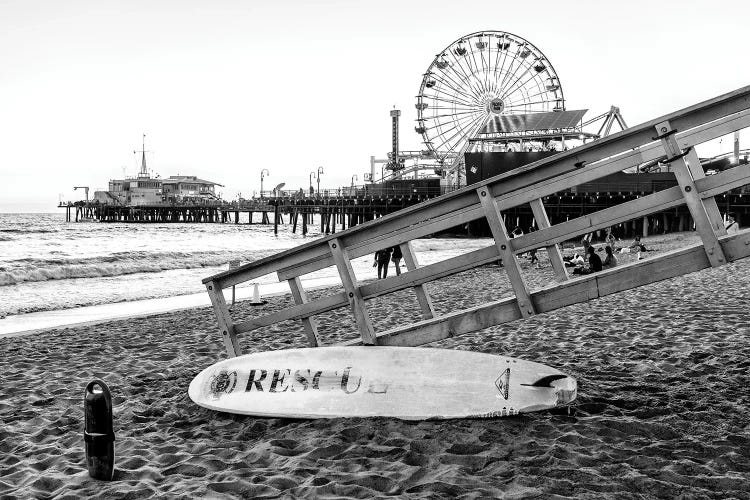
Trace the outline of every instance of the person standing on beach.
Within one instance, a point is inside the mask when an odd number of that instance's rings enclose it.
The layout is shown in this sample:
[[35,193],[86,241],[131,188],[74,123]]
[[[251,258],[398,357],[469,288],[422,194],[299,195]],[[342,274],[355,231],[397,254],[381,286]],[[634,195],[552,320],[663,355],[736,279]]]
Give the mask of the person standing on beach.
[[727,214],[727,221],[725,227],[727,234],[736,234],[739,230],[739,226],[735,219],[734,213]]
[[[531,264],[538,262],[538,258],[536,254],[537,250],[533,249],[529,251],[529,255],[531,259]],[[534,231],[535,230],[533,226],[528,227],[528,233],[530,233]]]
[[395,245],[397,246],[392,247],[392,255],[391,259],[394,263],[396,274],[397,276],[401,274],[400,267],[400,262],[403,257],[402,251],[399,245]]
[[386,248],[388,249],[378,250],[375,254],[375,261],[374,266],[377,265],[378,273],[378,279],[386,279],[388,271],[388,267],[391,256],[391,248]]

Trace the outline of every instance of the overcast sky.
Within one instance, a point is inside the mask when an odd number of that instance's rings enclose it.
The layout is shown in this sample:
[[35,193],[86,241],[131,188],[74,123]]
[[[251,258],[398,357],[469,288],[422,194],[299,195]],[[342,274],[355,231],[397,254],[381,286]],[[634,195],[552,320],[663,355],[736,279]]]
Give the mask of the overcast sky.
[[[416,117],[415,100],[424,73],[437,53],[462,36],[482,30],[506,31],[521,36],[537,46],[554,65],[563,87],[567,109],[589,109],[588,118],[607,111],[610,105],[619,106],[629,126],[750,84],[749,41],[750,1],[518,1],[492,0],[412,2],[408,0],[287,1],[193,0],[68,1],[0,0],[0,212],[29,211],[55,212],[58,199],[75,200],[84,196],[72,186],[106,187],[109,179],[138,173],[133,151],[140,148],[142,132],[146,134],[149,167],[161,175],[194,175],[226,185],[219,189],[225,198],[248,197],[260,187],[260,170],[267,167],[266,190],[283,181],[291,190],[307,186],[310,172],[323,165],[322,188],[349,185],[355,173],[361,184],[372,154],[382,159],[390,149],[390,109],[401,109],[401,150],[424,149],[413,128]],[[731,137],[716,148],[731,151]],[[748,147],[750,134],[743,132],[742,147]]]

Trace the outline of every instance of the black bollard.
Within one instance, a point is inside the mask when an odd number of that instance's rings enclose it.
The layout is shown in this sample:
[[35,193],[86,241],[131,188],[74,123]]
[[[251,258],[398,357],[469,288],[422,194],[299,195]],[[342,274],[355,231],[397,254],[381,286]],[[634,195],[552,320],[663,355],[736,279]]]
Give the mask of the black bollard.
[[92,478],[104,480],[111,480],[113,476],[115,455],[114,450],[115,435],[113,429],[112,399],[108,386],[102,381],[97,379],[92,381],[86,386],[84,400],[85,420],[84,437],[87,465],[89,473]]

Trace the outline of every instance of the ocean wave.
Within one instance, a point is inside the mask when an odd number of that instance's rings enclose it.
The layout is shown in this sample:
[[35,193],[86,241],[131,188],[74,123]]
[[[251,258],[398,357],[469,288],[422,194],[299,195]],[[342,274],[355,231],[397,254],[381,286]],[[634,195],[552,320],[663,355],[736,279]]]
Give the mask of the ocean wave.
[[55,233],[59,232],[59,229],[31,228],[0,228],[0,233],[30,234],[51,233]]
[[246,262],[259,259],[273,252],[251,252],[251,255],[238,255],[234,252],[167,252],[163,253],[143,252],[125,252],[86,258],[54,258],[42,259],[28,258],[16,260],[0,268],[0,286],[9,286],[27,282],[35,282],[84,278],[111,277],[140,273],[156,273],[168,270],[223,266],[231,260],[239,260]]

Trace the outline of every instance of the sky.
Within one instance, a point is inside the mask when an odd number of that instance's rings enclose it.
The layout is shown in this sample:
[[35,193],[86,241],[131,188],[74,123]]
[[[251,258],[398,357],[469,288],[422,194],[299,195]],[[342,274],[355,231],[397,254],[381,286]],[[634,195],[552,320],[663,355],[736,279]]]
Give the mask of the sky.
[[[617,106],[631,126],[750,84],[747,28],[750,17],[750,1],[565,1],[379,1],[101,0],[0,0],[0,212],[56,212],[58,201],[84,198],[74,185],[106,190],[108,180],[137,174],[139,161],[134,154],[145,132],[148,168],[161,175],[195,175],[224,185],[218,189],[226,200],[250,196],[260,189],[261,169],[267,169],[266,190],[284,181],[286,190],[308,186],[309,174],[322,166],[321,189],[362,183],[372,155],[383,159],[391,148],[390,109],[401,109],[401,150],[422,150],[421,136],[414,132],[415,104],[422,77],[437,54],[462,36],[485,30],[505,31],[527,39],[546,55],[559,76],[568,109],[589,109],[588,119]],[[732,151],[730,136],[714,146],[712,153]],[[750,143],[750,132],[740,136],[743,149]]]

